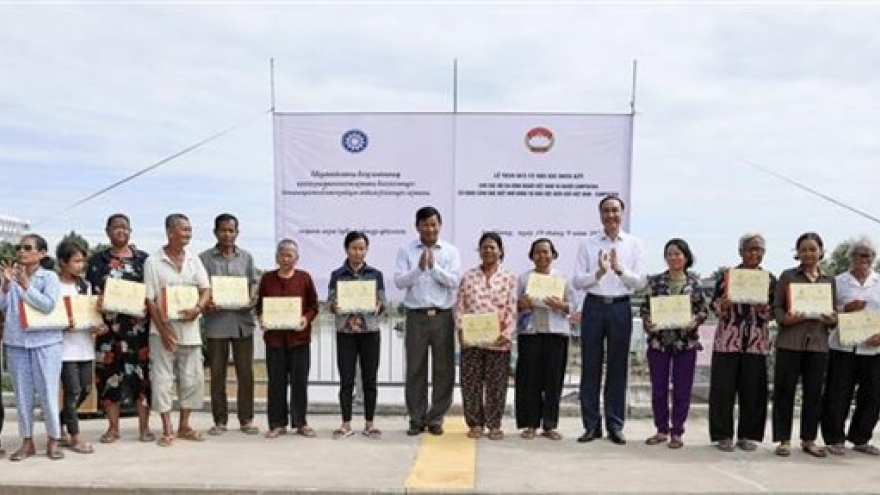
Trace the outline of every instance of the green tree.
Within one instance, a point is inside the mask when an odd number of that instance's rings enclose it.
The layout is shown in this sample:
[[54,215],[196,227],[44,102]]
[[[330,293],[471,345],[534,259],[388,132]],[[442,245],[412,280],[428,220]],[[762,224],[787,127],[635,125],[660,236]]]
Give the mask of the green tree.
[[82,247],[88,252],[89,250],[89,242],[85,238],[78,234],[72,229],[69,233],[62,237],[61,241],[59,243],[68,241],[72,241],[78,244]]
[[[845,272],[850,269],[850,260],[847,254],[854,240],[850,239],[842,242],[835,247],[830,253],[826,252],[825,258],[820,262],[820,266],[823,272],[830,275],[837,275]],[[874,271],[880,271],[880,260],[878,260],[874,266]]]
[[0,260],[9,263],[16,261],[16,255],[13,243],[6,241],[2,241],[0,244]]

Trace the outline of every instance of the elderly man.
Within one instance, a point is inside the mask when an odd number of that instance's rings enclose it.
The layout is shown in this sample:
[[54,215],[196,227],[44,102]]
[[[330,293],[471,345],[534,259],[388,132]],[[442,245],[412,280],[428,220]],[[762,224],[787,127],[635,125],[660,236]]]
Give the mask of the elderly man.
[[[177,213],[166,216],[165,224],[168,243],[146,260],[145,267],[146,302],[153,326],[150,338],[150,353],[152,373],[152,408],[162,416],[163,432],[157,443],[161,446],[171,446],[174,438],[174,433],[171,415],[173,404],[172,393],[176,382],[180,409],[180,414],[177,438],[195,441],[203,441],[203,435],[189,425],[190,410],[202,408],[204,380],[201,334],[198,320],[210,297],[210,285],[208,275],[199,257],[185,250],[192,236],[192,228],[186,215]],[[194,286],[198,293],[198,300],[192,307],[183,309],[176,314],[167,314],[162,300],[167,289],[176,286]]]

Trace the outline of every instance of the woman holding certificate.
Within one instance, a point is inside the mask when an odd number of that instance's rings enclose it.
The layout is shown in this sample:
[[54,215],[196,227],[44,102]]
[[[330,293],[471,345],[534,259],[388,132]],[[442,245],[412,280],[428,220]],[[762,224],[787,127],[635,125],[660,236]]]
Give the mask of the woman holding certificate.
[[[877,254],[874,245],[868,238],[860,238],[851,243],[848,254],[851,265],[850,271],[838,275],[835,280],[837,294],[836,307],[841,312],[838,316],[838,328],[833,331],[829,343],[829,357],[821,423],[822,434],[829,453],[843,456],[846,439],[853,443],[853,450],[875,456],[880,455],[880,449],[869,443],[880,414],[880,276],[872,269]],[[854,395],[856,404],[846,433],[845,426]]]
[[276,250],[277,269],[264,274],[260,280],[256,310],[263,328],[266,351],[266,365],[268,377],[267,410],[269,429],[264,436],[268,438],[276,438],[287,433],[288,424],[300,435],[313,438],[316,434],[306,421],[308,376],[310,368],[310,350],[312,322],[318,315],[318,299],[315,286],[309,273],[295,268],[299,257],[297,243],[290,239],[283,239],[278,244]]
[[36,454],[36,448],[33,438],[33,429],[35,400],[39,397],[47,434],[47,456],[54,461],[64,457],[59,445],[61,436],[59,397],[59,387],[62,365],[63,333],[64,325],[44,327],[29,326],[29,314],[35,318],[53,313],[61,302],[59,296],[59,280],[55,272],[41,268],[41,260],[46,256],[47,244],[44,238],[35,234],[27,234],[15,247],[18,262],[14,264],[0,263],[3,278],[0,282],[0,309],[4,314],[4,343],[17,406],[19,431],[23,444],[9,457],[13,461],[20,461]]
[[[648,345],[647,356],[650,372],[652,392],[652,409],[657,432],[646,440],[647,445],[656,445],[668,442],[669,449],[678,449],[684,446],[682,439],[690,406],[697,352],[702,349],[697,330],[707,317],[707,304],[698,275],[687,270],[694,264],[694,258],[688,245],[683,239],[672,239],[664,246],[664,255],[668,268],[665,272],[648,277],[647,292],[648,296],[641,310],[644,329],[648,332],[647,341]],[[670,416],[669,392],[670,380],[673,388],[671,412]]]
[[340,375],[340,386],[339,397],[342,420],[341,426],[332,433],[335,439],[350,437],[353,433],[351,425],[356,367],[359,361],[363,382],[365,427],[362,435],[375,439],[381,438],[381,430],[375,427],[374,420],[377,398],[377,377],[380,355],[379,317],[385,310],[385,292],[382,272],[366,264],[365,259],[370,241],[364,232],[351,231],[345,236],[344,243],[347,259],[340,268],[332,272],[329,285],[328,303],[335,316],[335,325],[337,333],[337,363]]
[[488,438],[492,440],[503,440],[501,422],[506,400],[509,373],[511,341],[515,330],[517,310],[517,275],[500,264],[504,256],[502,239],[496,232],[485,232],[478,242],[481,265],[469,270],[464,274],[459,286],[455,315],[461,347],[461,386],[465,419],[469,428],[468,437],[475,439],[482,436],[485,428],[489,429]]
[[784,271],[780,276],[773,304],[775,317],[779,327],[776,342],[776,353],[774,373],[774,390],[772,416],[774,442],[780,442],[775,451],[778,456],[789,456],[791,452],[790,442],[795,398],[798,381],[802,382],[802,395],[800,429],[801,450],[815,457],[826,457],[826,452],[815,443],[821,413],[823,386],[828,358],[828,332],[838,323],[834,312],[835,290],[833,277],[821,273],[819,263],[824,254],[822,238],[817,234],[809,231],[797,238],[795,259],[800,262],[798,266]]
[[565,276],[551,265],[559,255],[550,239],[541,238],[532,243],[529,255],[534,264],[534,268],[520,276],[519,283],[518,319],[517,330],[518,356],[516,361],[515,404],[517,428],[522,429],[521,438],[534,439],[538,428],[543,428],[542,436],[554,440],[563,438],[557,430],[560,402],[567,360],[570,329],[568,318],[570,307],[566,293],[567,283]]

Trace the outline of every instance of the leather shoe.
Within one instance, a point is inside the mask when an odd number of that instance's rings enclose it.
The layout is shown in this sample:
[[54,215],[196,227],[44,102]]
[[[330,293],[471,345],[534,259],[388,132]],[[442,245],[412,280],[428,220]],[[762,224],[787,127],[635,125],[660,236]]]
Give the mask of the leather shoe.
[[598,439],[602,438],[603,434],[602,435],[602,430],[597,428],[592,430],[586,430],[579,438],[578,436],[577,442],[582,443],[587,443],[592,441]]
[[409,436],[416,436],[420,434],[424,431],[424,427],[414,424],[410,424],[409,429],[405,432]]
[[444,431],[441,424],[433,424],[432,425],[428,425],[427,429],[430,434],[437,436],[443,435]]
[[613,443],[619,445],[626,445],[626,439],[622,431],[616,430],[609,430],[609,440]]

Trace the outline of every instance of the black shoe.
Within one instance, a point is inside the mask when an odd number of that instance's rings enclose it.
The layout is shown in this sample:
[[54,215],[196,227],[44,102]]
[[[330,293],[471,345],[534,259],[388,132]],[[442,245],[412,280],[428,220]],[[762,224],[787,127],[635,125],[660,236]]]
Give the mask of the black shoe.
[[613,443],[619,445],[626,445],[626,439],[622,431],[618,430],[609,430],[609,440]]
[[577,442],[582,443],[587,443],[597,439],[601,439],[603,435],[602,430],[597,428],[593,430],[586,430],[582,436],[578,437]]
[[420,434],[424,431],[424,427],[414,424],[410,424],[409,429],[405,432],[409,436],[416,436]]
[[444,431],[441,424],[433,424],[432,425],[428,425],[427,429],[430,434],[437,436],[443,435]]

